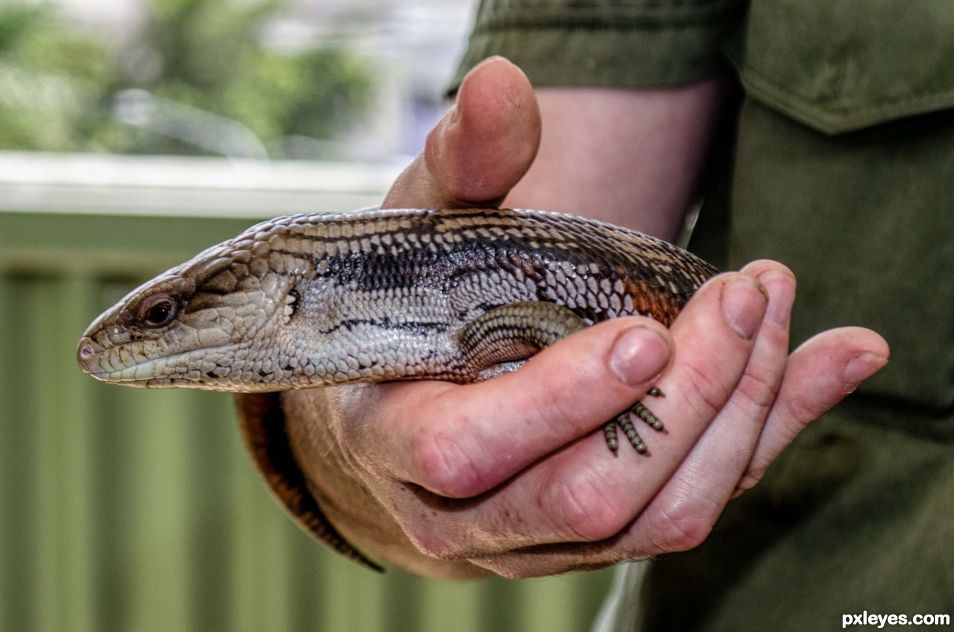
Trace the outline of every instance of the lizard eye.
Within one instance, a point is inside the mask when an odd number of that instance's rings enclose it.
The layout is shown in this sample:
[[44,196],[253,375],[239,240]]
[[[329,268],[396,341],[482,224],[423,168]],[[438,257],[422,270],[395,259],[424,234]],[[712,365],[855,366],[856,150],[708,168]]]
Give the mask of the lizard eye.
[[176,303],[170,296],[163,294],[148,297],[139,308],[139,318],[142,323],[148,327],[155,328],[161,327],[172,321],[176,314]]

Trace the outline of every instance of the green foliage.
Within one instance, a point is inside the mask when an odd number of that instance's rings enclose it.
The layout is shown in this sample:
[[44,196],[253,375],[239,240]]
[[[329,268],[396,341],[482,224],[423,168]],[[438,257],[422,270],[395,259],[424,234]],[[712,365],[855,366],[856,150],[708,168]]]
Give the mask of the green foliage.
[[89,113],[98,111],[102,87],[108,79],[106,49],[101,43],[63,28],[47,5],[24,5],[13,3],[0,6],[0,121],[0,148],[52,150],[88,148],[88,138],[96,116]]
[[143,153],[196,153],[204,151],[187,140],[188,132],[171,141],[157,126],[143,125],[141,130],[117,123],[112,116],[113,97],[122,90],[135,87],[172,102],[227,117],[245,126],[268,146],[289,133],[330,140],[358,122],[367,108],[372,89],[371,71],[365,64],[338,48],[317,48],[292,54],[267,49],[261,42],[261,30],[282,6],[284,0],[266,0],[256,3],[227,0],[152,0],[150,13],[140,33],[120,50],[111,50],[104,41],[67,29],[49,7],[6,2],[0,10],[0,118],[0,148],[69,151],[94,149]]

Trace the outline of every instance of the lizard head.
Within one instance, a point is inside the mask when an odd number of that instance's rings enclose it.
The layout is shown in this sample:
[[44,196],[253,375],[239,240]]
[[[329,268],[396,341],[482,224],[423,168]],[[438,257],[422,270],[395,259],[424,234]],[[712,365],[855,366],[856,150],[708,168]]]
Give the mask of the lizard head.
[[[77,347],[77,359],[81,368],[97,380],[139,387],[179,387],[235,391],[263,391],[289,388],[293,367],[274,366],[265,349],[292,348],[295,344],[283,326],[298,307],[299,296],[294,288],[307,262],[296,263],[240,238],[213,247],[133,290],[88,327]],[[298,265],[302,271],[287,268]]]

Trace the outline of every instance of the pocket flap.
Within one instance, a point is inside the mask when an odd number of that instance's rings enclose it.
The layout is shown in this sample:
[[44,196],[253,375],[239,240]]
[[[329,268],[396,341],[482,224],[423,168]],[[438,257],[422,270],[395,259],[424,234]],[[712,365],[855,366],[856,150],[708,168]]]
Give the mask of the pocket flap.
[[913,2],[902,0],[752,0],[745,28],[728,48],[727,55],[736,66],[747,93],[767,105],[822,132],[835,134],[909,116],[954,106],[954,1]]

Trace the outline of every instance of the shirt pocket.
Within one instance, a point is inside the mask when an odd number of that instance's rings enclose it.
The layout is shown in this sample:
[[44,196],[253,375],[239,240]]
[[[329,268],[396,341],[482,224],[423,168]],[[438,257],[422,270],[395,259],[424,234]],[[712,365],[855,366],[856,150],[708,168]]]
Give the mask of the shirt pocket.
[[748,96],[824,134],[839,134],[910,116],[954,107],[954,1],[915,2],[894,0],[752,0],[745,25],[727,47],[726,54],[736,68]]

